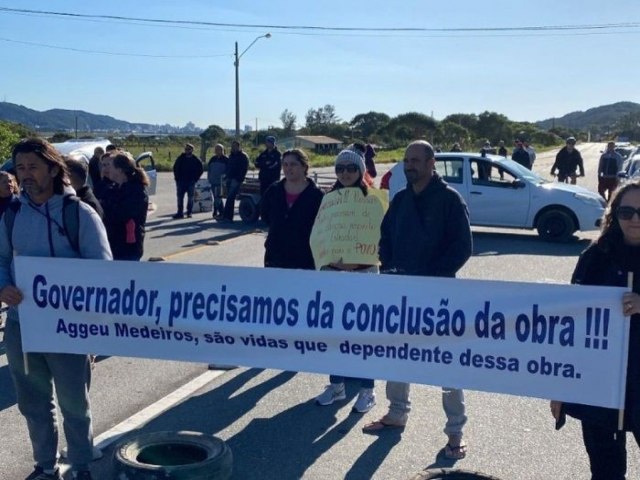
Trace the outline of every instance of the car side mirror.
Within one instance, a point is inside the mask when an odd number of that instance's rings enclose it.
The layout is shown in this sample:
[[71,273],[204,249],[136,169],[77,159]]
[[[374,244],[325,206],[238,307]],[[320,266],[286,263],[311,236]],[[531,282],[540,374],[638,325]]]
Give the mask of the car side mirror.
[[525,186],[525,182],[520,179],[514,179],[511,184],[513,188],[517,189],[526,187]]

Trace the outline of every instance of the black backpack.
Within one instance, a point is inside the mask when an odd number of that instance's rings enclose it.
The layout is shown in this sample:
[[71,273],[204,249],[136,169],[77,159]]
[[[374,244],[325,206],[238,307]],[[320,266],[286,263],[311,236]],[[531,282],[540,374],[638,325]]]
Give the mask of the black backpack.
[[[65,195],[63,198],[63,223],[64,233],[71,247],[76,253],[80,253],[79,244],[79,208],[80,199],[74,195]],[[19,199],[15,198],[9,204],[3,216],[4,221],[11,249],[13,250],[12,239],[12,235],[16,214],[20,211],[21,203]]]

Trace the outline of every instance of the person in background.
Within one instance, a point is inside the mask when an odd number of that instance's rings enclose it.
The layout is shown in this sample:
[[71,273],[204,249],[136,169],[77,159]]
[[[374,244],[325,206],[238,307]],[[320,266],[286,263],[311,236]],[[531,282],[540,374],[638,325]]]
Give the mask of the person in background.
[[618,173],[622,171],[624,162],[623,158],[619,153],[615,151],[615,142],[611,141],[608,142],[606,151],[601,155],[598,166],[598,192],[605,200],[609,201],[618,185]]
[[254,162],[257,169],[259,169],[260,195],[262,196],[270,185],[279,180],[281,175],[281,154],[276,145],[276,139],[272,136],[267,136],[265,139],[265,149],[259,155]]
[[77,251],[73,247],[64,228],[63,211],[64,197],[74,193],[70,187],[64,160],[51,144],[39,138],[30,138],[21,141],[13,147],[12,156],[21,188],[20,207],[16,212],[11,233],[5,221],[0,221],[0,301],[9,305],[4,338],[9,369],[15,389],[19,411],[26,420],[35,463],[34,471],[26,478],[30,480],[62,480],[58,462],[58,424],[56,416],[56,399],[64,420],[64,430],[68,446],[67,457],[74,480],[92,480],[89,464],[94,458],[92,419],[88,389],[91,372],[88,355],[62,353],[25,353],[22,348],[21,324],[23,312],[17,310],[25,295],[15,286],[13,270],[14,256],[30,256],[111,260],[112,256],[103,223],[91,207],[78,200],[79,232]]
[[209,160],[207,168],[207,174],[210,185],[213,204],[212,215],[214,219],[222,217],[223,211],[222,183],[225,175],[229,159],[225,154],[224,146],[218,143],[214,148],[214,154]]
[[242,149],[238,140],[232,142],[226,173],[226,189],[227,197],[225,203],[222,217],[217,220],[225,223],[229,223],[233,222],[235,207],[235,200],[246,177],[249,165],[249,157]]
[[459,143],[457,142],[455,143],[454,143],[450,151],[453,152],[462,152],[462,149]]
[[496,152],[495,148],[493,147],[492,146],[490,141],[486,140],[483,145],[483,146],[480,151],[480,154],[484,157],[488,154],[495,154]]
[[374,159],[376,154],[374,147],[370,144],[365,144],[365,150],[364,155],[366,171],[371,178],[376,178],[377,172]]
[[11,201],[16,200],[19,193],[19,189],[16,178],[11,173],[4,171],[0,171],[0,218],[11,202]]
[[[626,432],[632,432],[636,442],[640,444],[640,216],[640,182],[636,180],[622,186],[615,191],[605,212],[599,236],[580,256],[572,277],[572,284],[623,287],[627,287],[628,273],[633,273],[633,287],[622,295],[620,300],[623,312],[630,324],[628,360],[626,375],[626,391],[622,432],[618,430],[618,410],[573,403],[551,402],[551,411],[558,429],[564,424],[565,413],[581,421],[583,442],[588,456],[593,480],[625,480],[627,467]],[[611,372],[611,375],[620,375],[620,372]]]
[[107,171],[113,185],[103,203],[104,213],[103,219],[106,229],[114,260],[139,261],[143,255],[144,247],[145,228],[148,208],[148,195],[145,188],[149,185],[149,180],[143,168],[137,165],[129,152],[119,151],[117,154],[109,157],[110,164]]
[[315,266],[309,242],[312,227],[322,199],[323,193],[307,175],[309,168],[309,161],[305,152],[300,149],[292,149],[284,152],[282,159],[284,178],[270,186],[265,193],[261,206],[261,216],[269,228],[265,244],[264,266],[274,268],[306,269],[313,270]]
[[102,219],[103,217],[103,210],[99,201],[93,192],[91,187],[87,185],[88,171],[86,163],[83,159],[76,158],[72,156],[64,156],[65,163],[67,167],[71,186],[75,191],[78,198],[85,203],[91,206]]
[[574,137],[568,137],[566,141],[566,145],[559,151],[550,172],[551,176],[555,175],[557,170],[558,182],[568,182],[569,179],[571,184],[576,184],[576,180],[577,174],[576,170],[579,169],[579,176],[584,177],[584,169],[583,160],[579,151],[575,148],[576,140]]
[[530,157],[527,151],[525,150],[523,142],[521,139],[516,139],[515,143],[515,147],[512,153],[511,159],[526,168],[530,168]]
[[[364,197],[369,193],[367,185],[363,180],[366,170],[364,159],[356,152],[347,149],[340,152],[335,159],[335,170],[337,179],[331,190],[332,191],[348,188],[357,189]],[[316,404],[323,406],[330,405],[337,401],[341,401],[346,398],[345,377],[338,375],[330,375],[329,384],[322,393],[315,398]],[[359,413],[365,413],[371,410],[376,404],[373,379],[365,378],[355,378],[359,385],[359,392],[353,407],[353,411]],[[372,262],[368,264],[330,263],[326,265],[317,265],[321,270],[330,271],[342,271],[366,273],[379,273],[377,258],[372,258]],[[347,222],[342,229],[337,229],[332,233],[337,236],[348,235],[349,226]]]
[[[382,273],[437,277],[455,277],[457,271],[466,263],[472,252],[472,239],[467,206],[461,196],[444,182],[435,170],[435,155],[432,147],[427,141],[420,140],[410,143],[405,152],[404,169],[408,184],[406,188],[396,194],[382,222],[379,252]],[[463,429],[467,421],[463,391],[458,389],[442,388],[442,403],[447,419],[444,431],[448,439],[444,449],[445,456],[452,459],[460,459],[466,457],[466,445],[463,441]],[[363,432],[374,432],[387,429],[405,427],[410,409],[409,393],[411,384],[401,382],[387,381],[386,394],[390,403],[388,413],[379,420],[364,426]]]
[[106,153],[101,157],[100,164],[100,173],[101,177],[99,182],[93,186],[93,192],[97,199],[102,202],[112,187],[113,183],[109,178],[108,173],[107,173],[110,168],[111,163],[110,159],[112,154]]
[[508,157],[508,150],[506,149],[505,142],[502,140],[500,140],[499,143],[498,151],[497,154],[503,157],[506,158]]
[[534,148],[527,140],[523,140],[523,147],[528,154],[529,156],[529,169],[532,170],[534,163],[536,159],[536,152]]
[[[355,152],[361,156],[366,166],[365,154],[366,156],[366,146],[363,142],[357,141],[345,147],[347,149]],[[363,179],[368,187],[374,187],[374,180],[365,168],[364,176]]]
[[187,195],[186,217],[191,218],[194,201],[195,186],[203,172],[203,165],[199,158],[193,154],[194,148],[192,144],[187,143],[184,148],[184,152],[178,156],[173,166],[174,179],[176,184],[177,198],[177,212],[173,216],[174,220],[184,218],[184,196]]
[[102,157],[105,153],[105,150],[101,147],[95,147],[93,155],[89,161],[88,171],[91,185],[94,189],[101,180],[100,165],[100,161]]

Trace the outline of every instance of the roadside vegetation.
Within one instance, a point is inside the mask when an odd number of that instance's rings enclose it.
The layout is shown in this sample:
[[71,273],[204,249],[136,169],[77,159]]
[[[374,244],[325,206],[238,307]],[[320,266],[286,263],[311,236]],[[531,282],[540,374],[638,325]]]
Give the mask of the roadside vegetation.
[[[479,114],[451,114],[440,121],[420,112],[410,112],[391,117],[384,113],[374,111],[358,114],[349,121],[341,120],[332,104],[309,109],[301,126],[296,115],[286,109],[280,114],[281,126],[270,126],[265,130],[245,132],[241,135],[242,146],[251,159],[255,159],[264,146],[264,140],[267,135],[274,135],[279,141],[299,135],[327,136],[340,141],[345,145],[358,141],[373,144],[377,149],[376,163],[396,162],[402,158],[404,148],[411,140],[423,138],[444,151],[450,151],[455,142],[465,151],[478,152],[487,140],[495,147],[502,139],[508,149],[512,150],[514,138],[525,138],[540,152],[562,145],[566,137],[573,136],[583,141],[588,139],[587,133],[559,126],[544,130],[532,123],[512,121],[502,114],[487,111]],[[152,151],[159,170],[168,172],[187,142],[193,144],[198,155],[203,160],[209,160],[215,143],[222,143],[229,150],[233,137],[218,125],[210,125],[198,135],[109,135],[110,141],[136,155],[146,151]],[[0,158],[7,158],[12,144],[20,138],[31,132],[25,127],[7,122],[0,122]],[[321,155],[311,151],[309,154],[312,166],[328,166],[333,164],[335,154]],[[69,132],[53,132],[47,137],[53,142],[60,142],[73,137]],[[92,138],[92,134],[79,133],[77,138]]]

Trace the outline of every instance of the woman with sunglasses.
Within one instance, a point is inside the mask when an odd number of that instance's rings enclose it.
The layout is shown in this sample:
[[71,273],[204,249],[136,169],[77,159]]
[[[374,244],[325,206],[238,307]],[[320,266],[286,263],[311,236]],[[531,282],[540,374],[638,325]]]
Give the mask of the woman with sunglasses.
[[[346,188],[359,189],[364,197],[369,194],[367,185],[364,180],[365,172],[365,165],[364,156],[359,154],[356,150],[346,149],[339,153],[335,161],[335,169],[337,180],[330,191]],[[318,405],[325,406],[346,399],[345,376],[331,375],[329,379],[330,383],[325,389],[315,400]],[[359,381],[360,387],[358,396],[352,410],[359,413],[366,413],[376,405],[375,395],[373,390],[374,384],[373,379],[358,378],[353,380]],[[379,269],[376,255],[376,260],[369,264],[331,263],[319,266],[320,270],[357,272],[366,273],[378,273]],[[334,231],[335,235],[340,238],[342,232]]]
[[308,176],[309,161],[305,152],[300,149],[292,149],[284,152],[282,156],[282,166],[284,178],[268,187],[261,202],[261,216],[264,222],[268,225],[269,229],[265,244],[265,252],[264,263],[265,267],[314,270],[315,266],[309,242],[311,230],[324,194]]
[[625,293],[621,299],[624,315],[631,316],[626,386],[625,411],[623,431],[617,431],[618,410],[570,403],[551,401],[551,411],[559,426],[563,425],[565,413],[581,421],[584,444],[590,461],[592,480],[624,480],[626,472],[626,431],[633,432],[636,442],[640,444],[640,295],[635,292],[640,292],[640,180],[624,184],[615,192],[605,213],[599,237],[581,255],[571,279],[574,284],[627,287],[628,272],[634,272],[632,292]]

